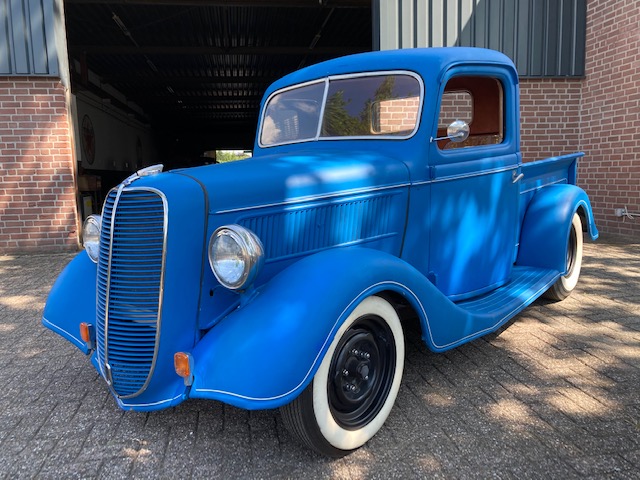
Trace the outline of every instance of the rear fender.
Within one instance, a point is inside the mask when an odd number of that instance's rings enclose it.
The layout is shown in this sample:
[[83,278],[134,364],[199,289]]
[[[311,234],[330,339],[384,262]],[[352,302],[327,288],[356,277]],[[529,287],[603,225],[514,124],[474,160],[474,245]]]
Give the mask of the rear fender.
[[[262,409],[278,407],[290,402],[310,383],[340,325],[365,297],[384,291],[394,291],[406,297],[426,322],[426,314],[417,298],[439,297],[444,306],[453,306],[426,278],[405,262],[389,254],[371,249],[353,247],[328,250],[302,259],[277,275],[247,302],[229,315],[207,333],[192,352],[194,364],[194,381],[189,397],[219,400],[246,409]],[[424,339],[432,346],[433,333]]]
[[573,215],[577,212],[581,215],[583,226],[593,241],[598,238],[598,233],[594,220],[591,206],[586,193],[580,188],[574,185],[563,184],[547,186],[538,191],[531,200],[525,214],[521,233],[519,253],[515,264],[550,269],[566,274],[566,251]]
[[81,340],[79,326],[82,321],[95,325],[96,313],[96,281],[97,269],[96,265],[88,256],[86,251],[82,251],[69,263],[58,277],[49,294],[44,310],[42,321],[43,325],[62,336],[86,354],[90,352],[85,342]]

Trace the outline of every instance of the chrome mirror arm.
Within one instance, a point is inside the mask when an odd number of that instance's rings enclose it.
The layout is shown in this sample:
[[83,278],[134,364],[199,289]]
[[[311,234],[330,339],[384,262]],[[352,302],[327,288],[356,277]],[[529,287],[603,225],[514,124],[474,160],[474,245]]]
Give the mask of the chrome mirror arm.
[[431,137],[430,142],[442,140],[449,140],[456,143],[463,142],[468,138],[470,131],[469,125],[465,121],[461,120],[454,120],[447,128],[447,137],[439,137],[435,138]]

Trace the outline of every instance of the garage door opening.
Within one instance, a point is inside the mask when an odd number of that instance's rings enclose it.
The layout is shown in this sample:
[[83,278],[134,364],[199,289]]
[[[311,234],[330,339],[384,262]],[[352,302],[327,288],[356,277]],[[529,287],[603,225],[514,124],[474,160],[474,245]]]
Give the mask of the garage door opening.
[[72,87],[77,157],[79,162],[79,187],[83,200],[83,216],[98,209],[107,191],[137,169],[160,162],[168,169],[213,163],[209,152],[228,150],[251,151],[253,145],[260,101],[265,90],[276,79],[299,68],[332,58],[372,50],[372,14],[370,0],[327,1],[301,0],[269,2],[267,6],[251,1],[218,1],[136,0],[66,0],[64,4]]

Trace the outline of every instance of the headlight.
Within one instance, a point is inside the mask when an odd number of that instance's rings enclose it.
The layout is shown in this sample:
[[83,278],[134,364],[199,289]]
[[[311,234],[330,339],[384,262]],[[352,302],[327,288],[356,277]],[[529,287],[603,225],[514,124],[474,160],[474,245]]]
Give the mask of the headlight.
[[210,265],[215,276],[220,283],[227,288],[237,290],[249,285],[255,280],[263,261],[263,247],[257,236],[249,230],[239,225],[228,225],[219,228],[213,233],[209,241],[208,256]]
[[82,237],[83,241],[83,245],[89,256],[93,262],[97,263],[99,252],[99,245],[101,229],[101,216],[97,215],[91,215],[84,220]]

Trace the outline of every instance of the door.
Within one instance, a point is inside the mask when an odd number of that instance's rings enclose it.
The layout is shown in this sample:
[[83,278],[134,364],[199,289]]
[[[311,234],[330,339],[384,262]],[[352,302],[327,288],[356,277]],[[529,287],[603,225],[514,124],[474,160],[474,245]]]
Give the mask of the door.
[[[517,88],[507,72],[503,73],[498,67],[480,73],[469,74],[450,72],[440,92],[440,111],[437,136],[430,144],[431,197],[430,206],[430,245],[429,278],[439,289],[453,300],[469,298],[499,287],[509,281],[515,253],[518,233],[519,163],[517,121]],[[464,120],[469,126],[469,137],[461,143],[446,139],[446,127],[454,120]]]

